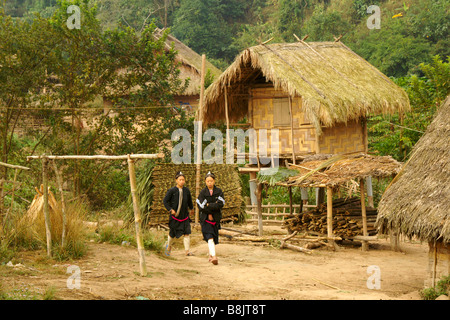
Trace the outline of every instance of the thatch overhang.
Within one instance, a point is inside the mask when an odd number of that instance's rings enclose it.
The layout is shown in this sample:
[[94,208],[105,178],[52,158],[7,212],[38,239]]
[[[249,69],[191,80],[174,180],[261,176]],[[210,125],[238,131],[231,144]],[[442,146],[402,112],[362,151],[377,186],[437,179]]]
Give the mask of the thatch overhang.
[[[401,171],[402,164],[389,156],[374,156],[363,153],[340,155],[321,155],[319,160],[306,160],[296,165],[290,165],[291,173],[293,169],[297,172],[282,180],[275,183],[275,185],[287,187],[301,187],[305,188],[312,187],[331,187],[333,188],[345,185],[349,183],[353,183],[357,185],[359,180],[371,177],[382,178],[393,177]],[[270,176],[261,173],[258,178],[261,182],[266,183],[270,180]]]
[[205,125],[218,121],[225,118],[225,110],[224,93],[226,87],[228,98],[228,106],[230,121],[237,122],[247,115],[249,94],[249,87],[256,82],[269,82],[277,89],[281,90],[291,97],[297,96],[302,98],[302,108],[309,120],[320,135],[322,126],[328,127],[372,114],[392,114],[406,111],[410,109],[409,99],[405,91],[377,69],[340,42],[317,42],[313,43],[297,42],[299,43],[263,44],[245,49],[211,86],[205,91],[205,103],[202,116]]
[[438,111],[433,121],[429,126],[424,134],[414,147],[411,157],[402,170],[382,196],[379,206],[379,214],[376,225],[381,233],[387,233],[391,230],[411,238],[416,237],[421,240],[430,242],[439,241],[450,244],[450,115],[450,95]]

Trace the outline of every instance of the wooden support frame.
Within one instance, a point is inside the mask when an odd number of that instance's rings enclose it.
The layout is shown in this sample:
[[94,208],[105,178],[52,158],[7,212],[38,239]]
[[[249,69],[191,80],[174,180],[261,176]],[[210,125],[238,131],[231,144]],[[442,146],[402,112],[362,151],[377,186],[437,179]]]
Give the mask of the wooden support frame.
[[26,160],[39,159],[42,161],[42,172],[44,188],[44,213],[46,221],[47,253],[50,258],[51,256],[51,242],[50,223],[48,209],[48,177],[47,168],[49,159],[54,160],[59,160],[63,159],[68,160],[127,160],[128,164],[131,194],[132,196],[135,222],[136,236],[136,240],[138,248],[140,271],[141,276],[146,276],[147,272],[145,260],[145,250],[143,244],[143,240],[141,232],[141,219],[139,205],[139,201],[136,189],[136,179],[134,163],[134,159],[152,159],[163,158],[164,154],[129,154],[127,155],[114,156],[94,155],[89,156],[87,155],[71,155],[67,156],[63,155],[59,156],[46,155],[36,156],[28,156]]

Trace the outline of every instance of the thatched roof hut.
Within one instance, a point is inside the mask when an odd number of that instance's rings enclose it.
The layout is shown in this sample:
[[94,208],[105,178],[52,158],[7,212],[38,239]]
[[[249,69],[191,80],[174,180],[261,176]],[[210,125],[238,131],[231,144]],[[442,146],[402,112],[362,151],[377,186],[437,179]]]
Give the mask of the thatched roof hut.
[[429,242],[435,240],[450,244],[450,124],[450,95],[438,111],[435,118],[425,133],[415,146],[409,160],[384,194],[379,204],[379,213],[377,224],[381,232],[385,233],[392,229],[408,237],[416,237],[421,240]]
[[301,108],[309,122],[313,125],[320,135],[322,126],[329,127],[339,123],[355,120],[370,114],[389,114],[410,110],[408,95],[391,80],[377,69],[340,42],[325,42],[307,43],[302,41],[297,43],[263,44],[245,49],[216,81],[205,91],[205,106],[203,110],[203,120],[205,125],[225,118],[224,96],[225,86],[230,96],[228,100],[230,121],[236,122],[247,116],[249,99],[248,87],[250,83],[267,82],[272,83],[275,89],[285,92],[291,97],[301,97]]
[[[173,35],[169,34],[165,43],[168,50],[173,43],[174,48],[178,53],[176,57],[176,61],[181,63],[180,72],[180,79],[185,80],[189,77],[190,81],[188,88],[183,93],[183,95],[190,96],[199,96],[200,92],[201,75],[202,59],[201,55],[196,52],[177,39]],[[217,79],[221,75],[222,71],[220,70],[207,60],[205,64],[206,70],[210,72],[210,75]],[[163,29],[155,29],[155,36],[158,37],[162,36]]]

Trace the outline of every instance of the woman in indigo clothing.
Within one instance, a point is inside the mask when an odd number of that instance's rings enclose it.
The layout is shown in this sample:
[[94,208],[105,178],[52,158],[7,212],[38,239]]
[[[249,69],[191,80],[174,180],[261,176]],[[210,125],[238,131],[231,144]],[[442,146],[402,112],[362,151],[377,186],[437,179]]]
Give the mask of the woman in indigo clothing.
[[220,226],[220,221],[222,216],[221,209],[224,206],[225,202],[223,193],[221,189],[215,186],[215,175],[209,171],[205,177],[205,181],[206,187],[200,191],[198,198],[196,201],[200,211],[200,221],[204,240],[208,243],[209,253],[209,261],[216,265],[218,264],[218,260],[216,256],[215,245],[219,243],[218,238]]
[[169,230],[170,228],[168,239],[165,246],[165,255],[170,257],[170,254],[174,238],[179,238],[184,234],[184,241],[185,253],[189,256],[193,255],[190,251],[190,239],[191,229],[189,211],[193,212],[193,204],[190,190],[185,186],[185,175],[180,171],[176,173],[175,179],[176,181],[176,186],[168,190],[163,201],[165,207],[169,212]]

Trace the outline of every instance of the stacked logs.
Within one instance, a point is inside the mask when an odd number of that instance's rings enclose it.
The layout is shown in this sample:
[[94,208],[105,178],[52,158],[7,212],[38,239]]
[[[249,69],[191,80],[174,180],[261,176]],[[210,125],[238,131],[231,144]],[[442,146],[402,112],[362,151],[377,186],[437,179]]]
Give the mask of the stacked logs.
[[[333,201],[333,235],[344,238],[351,238],[359,235],[363,235],[363,225],[360,198],[351,198],[347,199],[341,198]],[[327,234],[327,206],[326,203],[314,209],[300,214],[293,218],[285,219],[284,226],[290,233],[295,231],[302,232],[309,232],[321,234]],[[377,210],[373,208],[367,207],[366,210],[368,233],[369,236],[376,235],[376,230],[374,226],[377,215]]]

